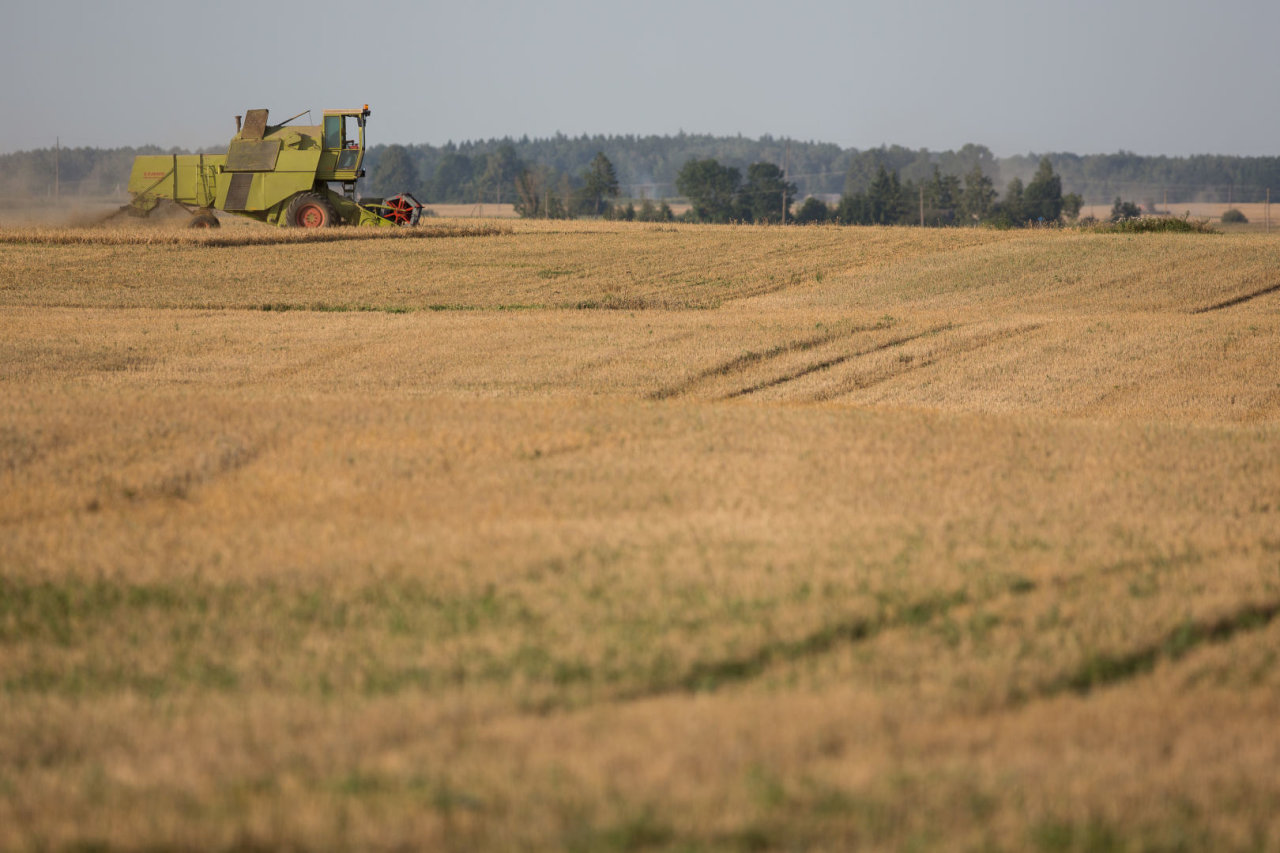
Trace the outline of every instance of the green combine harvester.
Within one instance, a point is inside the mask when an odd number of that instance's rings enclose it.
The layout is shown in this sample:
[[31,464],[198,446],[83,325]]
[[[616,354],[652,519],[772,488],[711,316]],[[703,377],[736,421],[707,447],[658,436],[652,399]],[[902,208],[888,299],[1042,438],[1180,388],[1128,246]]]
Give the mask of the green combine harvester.
[[315,228],[342,224],[384,226],[416,225],[423,207],[407,191],[388,198],[356,200],[355,191],[365,152],[364,130],[370,111],[367,104],[358,110],[325,110],[321,126],[290,126],[307,111],[276,125],[268,124],[268,109],[247,110],[243,121],[236,115],[237,132],[224,155],[145,155],[136,157],[127,187],[133,199],[120,210],[145,217],[169,201],[192,214],[190,227],[218,227],[215,209],[280,226]]

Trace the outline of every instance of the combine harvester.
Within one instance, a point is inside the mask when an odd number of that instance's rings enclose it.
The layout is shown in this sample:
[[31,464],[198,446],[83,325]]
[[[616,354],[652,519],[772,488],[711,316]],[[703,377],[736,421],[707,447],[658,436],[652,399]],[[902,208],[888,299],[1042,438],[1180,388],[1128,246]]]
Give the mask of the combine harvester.
[[[322,126],[289,126],[306,111],[276,125],[268,125],[268,109],[248,110],[243,121],[236,115],[237,132],[224,155],[142,155],[135,159],[127,188],[134,198],[120,211],[146,217],[167,201],[191,213],[190,227],[219,227],[214,209],[281,226],[313,228],[343,224],[385,226],[416,225],[423,207],[407,191],[385,199],[355,199],[356,180],[365,174],[361,167],[365,151],[364,128],[371,109],[366,105],[352,110],[324,110]],[[340,185],[341,192],[335,192],[331,185]]]

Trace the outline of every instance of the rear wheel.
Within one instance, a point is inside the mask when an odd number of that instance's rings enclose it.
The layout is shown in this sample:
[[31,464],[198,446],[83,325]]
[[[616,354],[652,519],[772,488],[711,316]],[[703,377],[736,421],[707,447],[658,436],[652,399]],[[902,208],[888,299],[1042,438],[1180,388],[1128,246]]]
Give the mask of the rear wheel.
[[338,224],[338,215],[329,200],[319,193],[311,192],[303,192],[294,197],[286,211],[286,222],[287,226],[310,228],[328,227]]
[[216,228],[220,227],[220,222],[213,214],[206,212],[202,212],[194,215],[188,224],[188,228]]

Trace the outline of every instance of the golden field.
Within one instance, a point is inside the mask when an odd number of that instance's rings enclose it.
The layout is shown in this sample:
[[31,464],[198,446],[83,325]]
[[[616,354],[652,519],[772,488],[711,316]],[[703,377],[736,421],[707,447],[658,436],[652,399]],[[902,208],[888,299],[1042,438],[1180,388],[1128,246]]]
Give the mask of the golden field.
[[301,235],[269,230],[0,229],[0,849],[155,847],[432,850],[1277,849],[1280,841],[1280,287],[1280,238],[1257,233],[1112,235],[1078,232],[436,221],[415,233]]
[[[1225,227],[1233,233],[1240,231],[1265,231],[1269,228],[1280,230],[1280,198],[1277,198],[1277,207],[1273,210],[1267,203],[1239,203],[1191,202],[1179,201],[1164,203],[1158,199],[1154,201],[1161,214],[1210,221],[1217,227]],[[1111,214],[1112,204],[1096,204],[1082,206],[1080,217],[1092,217],[1098,220],[1107,220]],[[1236,209],[1245,215],[1249,222],[1243,224],[1222,226],[1220,221],[1223,213],[1229,209]]]

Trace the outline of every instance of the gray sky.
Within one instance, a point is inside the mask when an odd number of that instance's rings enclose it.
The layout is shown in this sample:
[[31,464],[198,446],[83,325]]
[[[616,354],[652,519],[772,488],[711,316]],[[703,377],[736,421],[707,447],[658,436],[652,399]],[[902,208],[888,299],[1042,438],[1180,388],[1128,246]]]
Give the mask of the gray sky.
[[1275,97],[1279,0],[1103,0],[974,0],[758,2],[754,0],[587,0],[400,2],[238,0],[98,2],[0,0],[6,8],[0,43],[1,152],[61,145],[106,147],[147,144],[190,147],[222,144],[234,131],[233,115],[266,106],[278,120],[304,110],[371,104],[370,143],[431,143],[506,136],[705,133],[779,136],[864,148],[893,143],[939,150],[980,142],[1001,155],[1040,152],[1280,155],[1280,116]]

